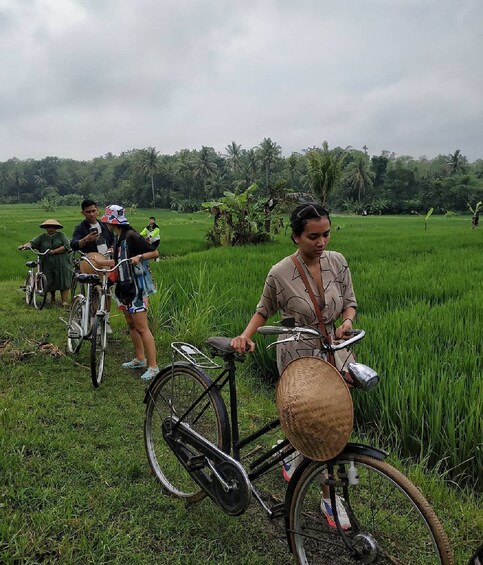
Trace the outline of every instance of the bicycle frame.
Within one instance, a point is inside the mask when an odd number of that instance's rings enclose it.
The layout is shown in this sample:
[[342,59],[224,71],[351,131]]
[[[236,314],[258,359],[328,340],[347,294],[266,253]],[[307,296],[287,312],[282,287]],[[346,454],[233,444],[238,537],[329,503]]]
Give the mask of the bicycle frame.
[[29,270],[27,274],[29,280],[29,284],[24,290],[31,295],[27,301],[30,305],[33,296],[34,300],[34,304],[37,309],[42,309],[45,303],[46,295],[46,289],[43,287],[43,297],[39,306],[38,304],[37,306],[36,297],[39,281],[42,277],[45,284],[46,279],[42,269],[42,258],[50,252],[50,248],[44,252],[40,252],[29,246],[22,249],[24,250],[28,250],[33,252],[36,256],[35,261],[30,261],[26,262],[26,266],[33,270]]

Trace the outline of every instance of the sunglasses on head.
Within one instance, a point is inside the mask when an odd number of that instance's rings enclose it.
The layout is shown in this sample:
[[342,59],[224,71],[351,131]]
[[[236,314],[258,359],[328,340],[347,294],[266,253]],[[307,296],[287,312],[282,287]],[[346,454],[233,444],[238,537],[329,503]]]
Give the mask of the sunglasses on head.
[[298,212],[296,216],[299,219],[303,219],[313,214],[312,218],[313,217],[321,217],[321,215],[317,210],[313,204],[308,204]]

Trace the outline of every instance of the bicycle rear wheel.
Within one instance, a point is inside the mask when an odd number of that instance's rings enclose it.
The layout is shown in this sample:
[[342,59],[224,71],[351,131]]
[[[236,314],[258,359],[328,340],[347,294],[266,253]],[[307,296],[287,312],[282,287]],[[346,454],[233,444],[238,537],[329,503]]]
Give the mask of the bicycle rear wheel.
[[25,282],[25,298],[27,305],[30,305],[32,301],[33,297],[33,293],[34,281],[33,274],[32,272],[28,272]]
[[67,349],[68,353],[74,354],[79,351],[83,341],[83,314],[85,299],[82,295],[78,295],[74,299],[71,306],[69,314],[67,334]]
[[[179,419],[203,394],[213,381],[208,375],[190,366],[176,364],[165,368],[152,384],[148,392],[144,426],[144,441],[149,464],[157,479],[167,493],[190,502],[201,500],[205,495],[171,450],[163,437],[163,426],[173,415]],[[229,451],[230,437],[226,408],[218,389],[213,389],[197,403],[182,421],[224,451]],[[191,451],[191,447],[185,446],[186,449]]]
[[97,316],[92,325],[91,338],[91,376],[93,385],[96,389],[101,383],[103,378],[105,355],[107,343],[107,327],[106,318],[103,316]]
[[37,273],[35,276],[35,281],[33,297],[34,307],[39,310],[43,308],[45,304],[47,293],[47,281],[46,276],[42,273]]
[[[353,527],[345,533],[353,545],[353,553],[347,548],[337,530],[329,527],[326,519],[321,510],[321,489],[327,475],[327,466],[325,462],[311,462],[305,469],[289,495],[289,513],[287,525],[291,547],[297,564],[330,563],[346,564],[355,562],[408,565],[453,565],[452,552],[447,538],[437,518],[429,504],[417,488],[403,475],[387,463],[360,454],[343,454],[334,461],[334,474],[338,484],[345,484],[335,488],[342,500]],[[360,482],[356,485],[347,485],[347,472],[352,460],[357,468]]]

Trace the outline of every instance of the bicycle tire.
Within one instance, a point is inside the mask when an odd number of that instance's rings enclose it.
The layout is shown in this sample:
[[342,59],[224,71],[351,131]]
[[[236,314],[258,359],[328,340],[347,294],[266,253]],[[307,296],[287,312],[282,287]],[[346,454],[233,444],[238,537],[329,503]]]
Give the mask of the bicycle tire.
[[70,293],[71,293],[71,302],[74,302],[73,301],[77,295],[86,295],[85,290],[86,292],[85,286],[87,286],[83,283],[80,283],[78,279],[78,275],[80,274],[80,271],[77,271],[72,274]]
[[[178,417],[182,416],[191,405],[212,383],[211,378],[205,373],[191,366],[182,364],[176,364],[165,368],[155,380],[148,391],[144,425],[144,440],[147,457],[152,471],[167,493],[191,503],[196,502],[205,497],[205,493],[195,482],[171,450],[163,437],[162,424],[170,415],[172,406]],[[226,407],[219,391],[214,387],[196,408],[184,421],[204,437],[224,451],[229,452],[230,436]]]
[[46,276],[42,273],[37,273],[35,276],[35,280],[33,296],[34,307],[39,310],[43,308],[45,304],[47,295],[47,280]]
[[32,303],[33,295],[33,289],[34,283],[33,274],[30,270],[26,276],[25,285],[25,296],[26,304],[29,305]]
[[84,337],[82,334],[83,330],[83,315],[85,300],[84,296],[79,295],[74,298],[74,300],[71,305],[69,314],[67,334],[68,334],[67,341],[67,349],[68,353],[75,354],[80,350]]
[[106,347],[107,343],[107,327],[106,318],[103,316],[97,316],[92,325],[91,339],[91,356],[90,360],[91,370],[91,377],[93,385],[96,389],[101,383],[103,378]]
[[88,335],[91,334],[93,328],[93,324],[96,318],[101,302],[101,295],[102,293],[100,287],[97,285],[89,285],[88,291],[90,294],[89,317],[88,330]]
[[[389,464],[361,454],[345,453],[334,460],[334,472],[339,483],[344,482],[347,488],[336,487],[339,496],[345,497],[344,506],[351,520],[352,528],[345,533],[351,541],[361,543],[362,535],[370,534],[377,545],[376,555],[372,550],[358,559],[348,550],[337,530],[329,527],[320,507],[321,497],[321,487],[327,467],[326,462],[311,462],[301,473],[294,487],[287,494],[287,530],[291,548],[297,564],[330,563],[346,564],[355,562],[370,563],[397,563],[403,565],[450,565],[454,563],[450,545],[440,523],[430,505],[418,489],[403,475]],[[352,486],[343,478],[352,459],[358,471],[359,484]]]

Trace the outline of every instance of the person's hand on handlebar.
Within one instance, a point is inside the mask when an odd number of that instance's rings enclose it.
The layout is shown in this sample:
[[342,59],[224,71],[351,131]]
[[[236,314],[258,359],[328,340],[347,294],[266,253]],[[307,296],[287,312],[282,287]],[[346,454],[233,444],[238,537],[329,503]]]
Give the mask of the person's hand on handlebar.
[[236,352],[242,354],[249,352],[253,352],[255,348],[255,343],[250,339],[242,334],[236,337],[231,340],[231,345]]
[[350,318],[346,318],[342,323],[336,330],[335,333],[336,339],[342,340],[346,340],[353,336],[352,335],[351,333],[353,328],[352,324],[352,320]]

